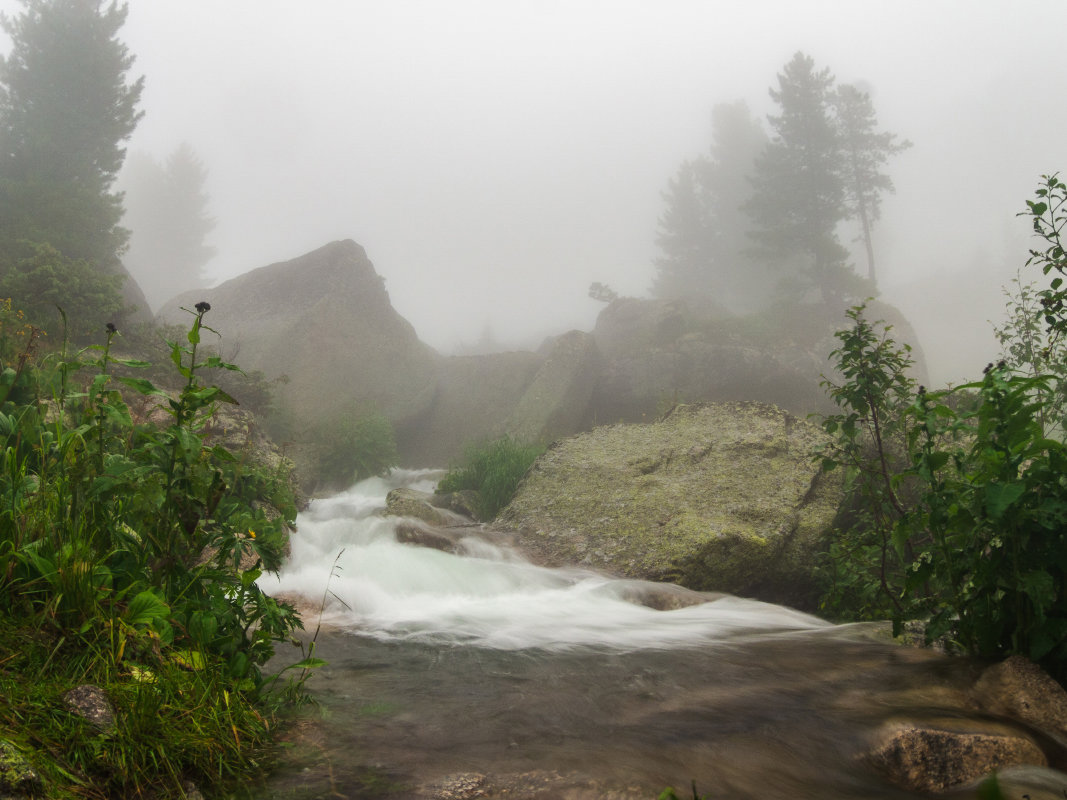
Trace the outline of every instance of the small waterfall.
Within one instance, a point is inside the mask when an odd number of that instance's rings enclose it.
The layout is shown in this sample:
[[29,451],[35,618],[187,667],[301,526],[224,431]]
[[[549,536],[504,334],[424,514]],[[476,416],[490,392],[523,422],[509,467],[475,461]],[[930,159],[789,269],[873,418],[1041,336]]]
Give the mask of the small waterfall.
[[687,607],[661,611],[630,601],[637,593],[633,581],[618,581],[594,572],[577,569],[547,569],[530,564],[511,548],[471,537],[462,555],[396,542],[395,519],[378,516],[388,490],[402,485],[430,492],[441,472],[397,470],[388,478],[372,478],[330,498],[316,501],[299,519],[290,559],[277,581],[263,580],[266,591],[298,595],[314,600],[322,597],[328,577],[330,593],[323,620],[352,632],[385,640],[404,640],[443,644],[464,644],[500,649],[538,648],[550,651],[584,647],[624,650],[684,647],[757,634],[821,629],[829,626],[817,618],[778,606],[727,596],[695,597]]

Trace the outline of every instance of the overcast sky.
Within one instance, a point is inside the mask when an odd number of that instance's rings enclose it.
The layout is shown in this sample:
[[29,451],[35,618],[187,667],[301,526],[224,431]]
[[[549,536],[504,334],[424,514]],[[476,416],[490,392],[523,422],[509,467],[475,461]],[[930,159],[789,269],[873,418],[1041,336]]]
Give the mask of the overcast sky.
[[[802,49],[843,82],[862,81],[871,92],[882,126],[915,143],[891,165],[898,194],[885,203],[876,241],[886,291],[939,272],[960,271],[999,308],[998,289],[1025,258],[1026,228],[1015,216],[1043,173],[1067,168],[1067,85],[1063,57],[1067,2],[785,0],[736,2],[649,0],[132,0],[123,37],[137,58],[133,74],[145,76],[144,118],[129,147],[164,158],[184,139],[207,165],[218,254],[208,270],[219,281],[265,264],[294,257],[335,239],[352,238],[365,247],[398,307],[428,343],[444,351],[478,338],[487,325],[506,344],[573,327],[590,328],[601,306],[585,294],[591,281],[606,282],[623,294],[644,295],[651,282],[660,194],[679,163],[708,149],[711,106],[744,98],[761,118],[774,109],[766,92],[792,54]],[[953,297],[940,297],[940,308],[953,313]],[[0,0],[0,10],[17,10],[15,0]]]

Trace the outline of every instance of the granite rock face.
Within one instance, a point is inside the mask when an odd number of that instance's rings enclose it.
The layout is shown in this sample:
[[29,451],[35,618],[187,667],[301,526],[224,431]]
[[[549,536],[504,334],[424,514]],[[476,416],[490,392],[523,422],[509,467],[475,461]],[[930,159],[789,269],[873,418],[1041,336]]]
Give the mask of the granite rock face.
[[302,257],[256,269],[213,288],[180,295],[166,304],[156,317],[159,322],[185,324],[191,319],[180,309],[204,300],[213,306],[206,322],[223,335],[216,343],[205,333],[205,345],[218,345],[225,360],[236,361],[245,371],[260,370],[269,380],[284,375],[289,381],[275,388],[277,404],[301,420],[327,420],[357,409],[377,409],[399,429],[428,409],[436,388],[438,354],[418,339],[413,327],[392,308],[382,280],[358,243],[349,240],[333,242]]
[[811,609],[818,593],[812,574],[816,555],[823,546],[842,494],[835,475],[822,475],[810,455],[812,447],[824,439],[820,429],[777,408],[757,403],[715,403],[678,406],[660,422],[602,427],[557,442],[533,466],[496,524],[519,533],[519,543],[539,560],[550,565],[579,564],[634,578],[673,581],[692,589],[725,592]]

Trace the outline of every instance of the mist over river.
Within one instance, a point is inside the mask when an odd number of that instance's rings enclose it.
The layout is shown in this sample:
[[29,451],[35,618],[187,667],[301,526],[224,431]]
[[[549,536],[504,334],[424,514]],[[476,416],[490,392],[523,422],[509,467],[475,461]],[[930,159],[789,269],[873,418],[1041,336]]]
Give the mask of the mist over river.
[[[265,591],[301,599],[301,606],[315,609],[326,596],[317,654],[330,662],[308,684],[322,705],[294,725],[294,750],[304,766],[279,772],[259,797],[438,797],[653,798],[669,784],[687,798],[694,779],[700,793],[715,798],[918,798],[892,786],[862,759],[880,725],[895,719],[966,718],[965,691],[983,665],[889,643],[871,626],[836,626],[784,607],[726,596],[702,595],[705,602],[664,612],[631,602],[636,584],[580,569],[551,570],[538,567],[476,527],[458,555],[396,542],[395,519],[378,516],[389,490],[400,485],[431,492],[441,472],[396,470],[389,478],[365,481],[331,498],[317,500],[299,518],[290,560],[279,576],[261,579]],[[318,613],[310,613],[304,623],[313,632]]]

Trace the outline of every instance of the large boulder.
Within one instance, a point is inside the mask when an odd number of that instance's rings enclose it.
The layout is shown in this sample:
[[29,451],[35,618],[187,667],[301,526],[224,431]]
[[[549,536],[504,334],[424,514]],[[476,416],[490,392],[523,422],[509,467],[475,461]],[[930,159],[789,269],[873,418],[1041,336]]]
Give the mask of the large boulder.
[[825,437],[817,427],[777,408],[759,403],[715,403],[678,406],[661,421],[647,424],[621,424],[599,428],[555,443],[534,465],[496,524],[518,532],[520,543],[542,562],[552,565],[579,564],[634,578],[675,581],[691,589],[721,591],[812,609],[818,593],[812,570],[842,496],[836,476],[821,474],[810,453]]
[[575,330],[556,338],[551,345],[546,358],[513,411],[506,427],[509,434],[520,441],[551,442],[559,437],[572,434],[582,429],[586,420],[590,400],[594,390],[599,359],[595,340],[590,334]]
[[507,421],[544,362],[544,358],[532,352],[520,351],[470,356],[451,356],[440,361],[435,393],[425,413],[400,433],[398,444],[408,466],[438,467],[449,465],[460,457],[468,445],[497,438],[505,434]]
[[[602,310],[592,334],[603,357],[591,403],[590,418],[604,422],[648,420],[677,403],[739,401],[750,400],[774,404],[799,416],[830,412],[835,408],[821,385],[824,375],[833,375],[828,355],[840,344],[833,333],[848,324],[844,308],[831,308],[821,304],[792,304],[741,317],[729,317],[717,309],[694,308],[682,301],[620,298]],[[895,308],[871,301],[866,314],[871,321],[884,319],[895,327],[894,338],[912,345],[918,381],[925,382],[925,370],[914,332]]]
[[418,338],[412,326],[393,309],[382,280],[361,246],[350,240],[333,242],[301,257],[257,269],[212,288],[183,294],[165,304],[156,318],[163,323],[188,324],[189,316],[181,311],[202,300],[213,306],[206,323],[223,334],[220,346],[224,357],[237,361],[244,370],[259,370],[269,379],[286,376],[289,382],[276,386],[276,403],[304,424],[377,409],[400,430],[428,410],[436,391],[439,356]]

